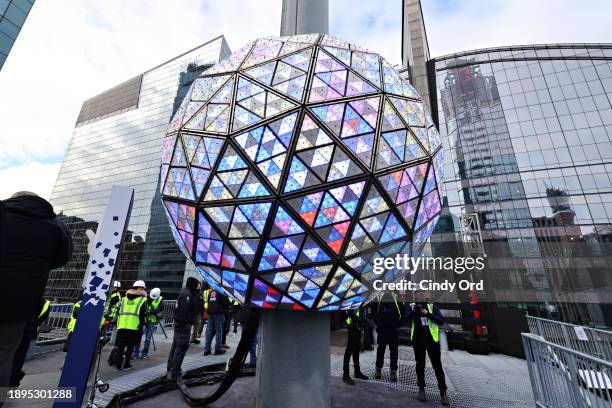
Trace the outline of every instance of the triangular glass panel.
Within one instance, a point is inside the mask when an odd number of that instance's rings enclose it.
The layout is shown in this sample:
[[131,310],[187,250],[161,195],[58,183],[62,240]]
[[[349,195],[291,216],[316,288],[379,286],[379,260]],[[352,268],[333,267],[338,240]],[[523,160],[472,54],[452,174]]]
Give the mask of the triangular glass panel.
[[274,58],[278,55],[283,43],[282,41],[271,39],[258,39],[251,53],[245,60],[241,67],[242,69],[247,68],[251,66],[259,64],[266,61]]
[[361,52],[357,51],[353,51],[352,54],[351,67],[357,72],[366,78],[366,79],[379,88],[381,89],[379,56],[376,54]]
[[407,100],[395,97],[389,97],[389,99],[404,120],[409,126],[425,127],[425,117],[422,103]]
[[[191,97],[191,101],[197,101],[206,102],[227,82],[231,75],[225,74],[227,75],[201,77],[196,79],[193,83],[192,88]],[[232,88],[233,86],[233,80],[232,82]]]

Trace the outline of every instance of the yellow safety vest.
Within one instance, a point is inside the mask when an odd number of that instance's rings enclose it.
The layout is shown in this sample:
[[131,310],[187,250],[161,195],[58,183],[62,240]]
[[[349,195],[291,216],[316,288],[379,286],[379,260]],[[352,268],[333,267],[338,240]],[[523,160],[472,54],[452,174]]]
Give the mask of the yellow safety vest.
[[46,300],[41,310],[41,311],[38,316],[38,319],[40,319],[48,310],[51,302],[48,300]]
[[80,300],[74,304],[71,311],[70,319],[67,326],[68,333],[72,333],[74,330],[76,322],[76,318],[74,317],[74,313],[76,309],[79,309],[81,305],[81,301]]
[[[152,311],[154,311],[158,308],[162,301],[163,297],[160,296],[159,298],[152,301],[150,305],[151,312]],[[149,318],[149,321],[154,324],[158,323],[158,318],[155,314],[151,314]]]
[[[436,343],[439,341],[439,326],[434,322],[430,319],[428,317],[428,325],[430,333],[433,339]],[[414,331],[414,321],[411,321],[410,341],[411,340],[412,342]],[[427,308],[428,308],[430,314],[433,314],[433,305],[431,304],[427,304]]]
[[138,330],[140,323],[139,315],[140,309],[146,301],[146,297],[140,296],[134,299],[128,299],[126,296],[122,299],[118,314],[117,329]]
[[[350,326],[352,323],[352,319],[349,315],[346,320],[345,319],[346,324]],[[358,308],[355,314],[357,316],[355,317],[360,317],[360,312]]]
[[204,309],[208,309],[208,303],[209,295],[211,290],[210,289],[206,289],[205,291],[204,289],[202,296],[204,303]]

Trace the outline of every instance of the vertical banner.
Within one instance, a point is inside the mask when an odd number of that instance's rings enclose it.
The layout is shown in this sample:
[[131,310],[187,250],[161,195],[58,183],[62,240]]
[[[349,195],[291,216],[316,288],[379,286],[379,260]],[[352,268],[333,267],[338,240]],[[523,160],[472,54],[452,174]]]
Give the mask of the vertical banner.
[[89,246],[89,260],[85,278],[85,287],[81,301],[81,305],[64,364],[58,388],[71,388],[75,394],[71,403],[57,399],[52,407],[80,407],[84,396],[91,367],[95,354],[99,331],[105,304],[119,252],[128,223],[133,201],[133,189],[119,186],[113,186],[108,204],[98,226],[94,241]]

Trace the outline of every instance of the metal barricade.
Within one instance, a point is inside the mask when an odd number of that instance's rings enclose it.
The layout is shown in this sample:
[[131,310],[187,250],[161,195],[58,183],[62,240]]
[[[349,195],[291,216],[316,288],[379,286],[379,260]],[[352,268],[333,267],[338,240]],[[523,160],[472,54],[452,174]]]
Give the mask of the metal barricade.
[[62,343],[68,335],[67,326],[72,311],[73,303],[64,303],[60,304],[51,304],[49,307],[49,317],[44,324],[52,330],[39,332],[36,342],[36,344],[40,346],[57,343]]
[[523,333],[522,338],[536,406],[542,408],[595,408],[612,407],[612,363],[546,340],[537,335],[529,333]]
[[164,325],[164,327],[168,327],[173,325],[173,313],[176,306],[176,300],[163,300],[162,302],[161,309],[162,311],[160,315],[161,316],[160,323]]
[[604,330],[588,327],[575,325],[563,322],[545,319],[532,316],[527,316],[527,320],[530,333],[536,334],[548,341],[608,361],[612,361],[612,332]]

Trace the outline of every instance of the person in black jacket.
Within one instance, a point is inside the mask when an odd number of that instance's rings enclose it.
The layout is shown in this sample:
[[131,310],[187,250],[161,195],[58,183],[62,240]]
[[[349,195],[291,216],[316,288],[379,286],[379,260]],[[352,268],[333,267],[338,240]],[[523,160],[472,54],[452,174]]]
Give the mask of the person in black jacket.
[[402,305],[398,302],[395,294],[391,293],[386,293],[374,306],[375,319],[378,343],[376,361],[375,379],[381,379],[386,347],[389,346],[390,352],[390,380],[397,383],[398,357],[398,353],[399,341],[398,330],[402,323],[403,312],[402,311]]
[[201,327],[203,323],[202,320],[202,316],[204,308],[204,302],[202,296],[202,286],[200,283],[198,286],[197,295],[195,300],[196,314],[193,327],[192,328],[191,340],[190,343],[195,344],[200,344],[199,338],[202,331]]
[[194,324],[196,316],[196,304],[198,293],[198,280],[193,277],[189,277],[186,282],[186,286],[181,292],[177,300],[177,304],[173,313],[174,323],[174,333],[173,340],[167,363],[167,370],[166,379],[174,381],[181,373],[181,369],[182,363],[189,346],[190,337],[192,325]]
[[15,353],[21,342],[27,324],[39,314],[40,308],[39,303],[47,283],[50,270],[60,267],[68,261],[72,254],[72,242],[70,234],[65,226],[57,217],[50,203],[31,192],[18,192],[9,199],[0,202],[0,308],[3,312],[0,316],[0,388],[8,386]]
[[354,375],[355,378],[363,380],[368,380],[368,377],[363,374],[360,370],[359,356],[361,344],[361,338],[364,322],[361,317],[361,313],[359,309],[354,310],[349,310],[346,312],[347,316],[345,320],[348,331],[347,345],[345,351],[343,363],[343,382],[350,385],[355,385],[355,383],[350,376],[349,371],[349,366],[351,355],[353,359]]
[[445,381],[445,377],[441,361],[441,353],[439,343],[439,327],[444,324],[444,320],[438,308],[428,301],[426,292],[416,292],[415,297],[416,303],[411,304],[407,314],[407,318],[410,324],[410,337],[413,347],[416,363],[417,384],[419,388],[417,399],[422,402],[426,402],[425,387],[425,364],[426,352],[428,355],[437,379],[441,397],[441,402],[444,406],[449,405],[447,393],[447,387]]
[[214,354],[217,355],[223,354],[227,351],[222,348],[222,341],[225,318],[225,314],[229,306],[229,299],[212,288],[211,289],[208,298],[208,320],[205,338],[204,356],[210,355],[213,337],[215,337],[215,349]]

